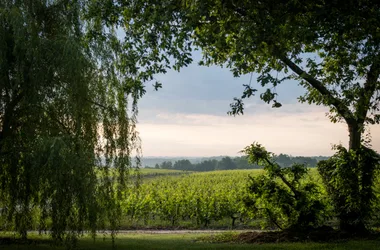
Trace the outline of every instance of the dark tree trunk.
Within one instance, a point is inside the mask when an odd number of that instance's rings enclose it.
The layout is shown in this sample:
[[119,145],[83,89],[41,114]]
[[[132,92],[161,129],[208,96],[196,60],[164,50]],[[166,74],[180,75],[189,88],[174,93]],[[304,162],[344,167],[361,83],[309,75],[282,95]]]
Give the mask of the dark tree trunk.
[[237,217],[231,216],[232,220],[232,228],[234,228],[236,219],[237,219]]
[[[346,211],[339,215],[340,225],[340,230],[348,232],[354,234],[362,234],[367,232],[364,220],[363,221],[362,215],[363,211],[357,210],[355,209],[350,211]],[[353,123],[348,124],[349,132],[349,150],[359,151],[361,145],[361,136],[362,132],[361,130],[362,124],[355,122],[351,122]],[[359,199],[355,202],[361,203],[363,202],[361,198],[357,197],[356,193],[361,189],[362,183],[361,184],[358,178],[356,181],[350,179],[352,185],[351,189],[353,197],[356,197]],[[354,169],[350,169],[352,170],[347,171],[354,171]],[[357,167],[362,167],[361,165]],[[354,173],[352,176],[356,175]],[[363,206],[358,206],[361,207]]]
[[361,142],[361,132],[360,130],[361,124],[359,124],[355,122],[356,123],[348,124],[349,132],[349,150],[356,150],[360,148]]

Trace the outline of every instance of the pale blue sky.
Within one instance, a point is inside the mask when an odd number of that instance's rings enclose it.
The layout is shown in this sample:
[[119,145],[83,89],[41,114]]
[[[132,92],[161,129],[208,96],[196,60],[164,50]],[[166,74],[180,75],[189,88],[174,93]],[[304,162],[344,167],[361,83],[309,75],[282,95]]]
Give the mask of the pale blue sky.
[[[171,70],[166,74],[155,77],[163,83],[163,88],[155,92],[151,86],[147,86],[147,93],[139,103],[139,122],[138,129],[142,138],[143,156],[198,156],[237,155],[240,150],[254,141],[261,143],[270,151],[277,153],[285,153],[293,155],[332,155],[331,144],[340,143],[347,146],[348,136],[345,124],[332,124],[325,115],[327,108],[298,103],[297,99],[305,90],[294,81],[288,81],[277,87],[278,99],[284,106],[279,109],[272,109],[270,105],[266,104],[256,96],[247,101],[244,116],[234,117],[228,116],[229,106],[234,97],[240,97],[243,90],[243,84],[249,84],[250,74],[235,79],[229,69],[214,66],[206,67],[197,65],[201,55],[198,51],[194,55],[194,63],[178,72]],[[376,150],[380,150],[378,127],[371,128],[373,143]],[[256,81],[257,75],[253,75],[252,85],[260,90]]]
[[[240,97],[244,89],[243,84],[248,84],[250,81],[250,75],[245,75],[238,78],[233,77],[229,69],[216,66],[206,67],[196,65],[201,58],[200,51],[193,52],[194,63],[178,72],[171,70],[166,74],[156,76],[156,79],[161,81],[165,85],[158,92],[154,91],[152,86],[148,86],[148,92],[140,104],[140,109],[151,109],[152,102],[156,104],[155,108],[164,109],[170,112],[193,113],[199,113],[221,115],[225,115],[229,109],[229,105],[233,100],[234,97]],[[277,87],[277,91],[281,94],[277,99],[284,104],[293,103],[297,102],[296,98],[301,95],[304,91],[302,87],[298,86],[297,82],[289,81],[288,83]],[[252,83],[257,89],[261,90],[265,89],[260,86],[255,82],[257,75],[253,73]],[[249,99],[247,104],[262,103],[258,97]],[[256,111],[251,109],[249,114]],[[260,109],[255,112],[261,112]],[[181,105],[184,103],[188,105]]]

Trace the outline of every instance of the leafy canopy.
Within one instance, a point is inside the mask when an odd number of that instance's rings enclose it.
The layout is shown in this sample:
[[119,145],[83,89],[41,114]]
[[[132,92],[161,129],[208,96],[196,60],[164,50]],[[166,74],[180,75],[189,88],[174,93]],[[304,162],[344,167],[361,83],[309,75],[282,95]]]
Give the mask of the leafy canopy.
[[[330,107],[330,119],[335,122],[344,119],[348,124],[379,123],[379,91],[380,57],[379,52],[380,30],[380,4],[376,1],[365,0],[351,1],[328,1],[322,0],[314,1],[278,0],[274,1],[218,0],[196,1],[154,0],[142,1],[137,0],[123,2],[124,10],[123,15],[127,28],[127,37],[138,40],[137,48],[160,58],[174,58],[174,70],[191,62],[191,51],[194,46],[202,49],[203,55],[202,65],[216,65],[227,66],[237,76],[253,72],[259,73],[257,81],[260,85],[268,87],[266,91],[260,94],[260,98],[268,103],[273,102],[273,107],[280,107],[281,103],[276,101],[275,87],[289,79],[295,79],[308,91],[298,99],[302,102],[307,102]],[[242,114],[244,109],[244,100],[254,95],[257,90],[253,86],[245,85],[245,91],[231,106],[231,115]]]

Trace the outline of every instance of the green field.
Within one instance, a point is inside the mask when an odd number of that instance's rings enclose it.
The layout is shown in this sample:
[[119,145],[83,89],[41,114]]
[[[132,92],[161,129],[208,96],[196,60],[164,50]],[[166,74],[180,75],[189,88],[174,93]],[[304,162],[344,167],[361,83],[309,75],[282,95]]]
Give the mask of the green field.
[[[193,234],[140,234],[132,233],[128,234],[118,235],[115,241],[116,249],[130,249],[143,250],[148,249],[152,250],[157,249],[250,249],[277,250],[281,249],[298,250],[303,249],[320,250],[324,249],[333,250],[350,250],[359,249],[372,250],[379,249],[379,241],[352,241],[337,243],[289,243],[267,244],[249,244],[227,243],[207,243],[199,241],[200,237],[206,235],[201,233]],[[109,237],[103,238],[99,236],[95,241],[88,237],[80,238],[78,245],[79,249],[83,250],[112,249],[112,243]],[[59,247],[55,247],[49,244],[49,242],[41,243],[36,244],[26,245],[0,245],[0,249],[13,250],[46,250],[50,249],[65,250],[63,246]],[[31,236],[32,239],[44,239],[41,237],[35,236]]]
[[[244,205],[244,198],[247,194],[247,189],[246,187],[248,176],[256,176],[264,173],[263,170],[231,170],[204,172],[191,172],[148,169],[141,169],[141,176],[142,183],[138,188],[132,187],[123,194],[125,194],[122,206],[124,214],[122,224],[122,229],[137,228],[187,228],[191,229],[206,228],[222,228],[226,229],[235,228],[261,228],[263,220],[259,218],[253,219],[251,214]],[[315,169],[310,169],[310,178],[319,178]]]

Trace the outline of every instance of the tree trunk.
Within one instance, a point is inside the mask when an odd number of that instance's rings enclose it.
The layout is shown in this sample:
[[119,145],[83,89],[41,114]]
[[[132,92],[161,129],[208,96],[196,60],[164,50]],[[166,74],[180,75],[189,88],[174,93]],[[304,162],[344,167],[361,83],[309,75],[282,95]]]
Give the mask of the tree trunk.
[[360,128],[362,125],[355,122],[354,123],[348,124],[349,132],[349,150],[356,150],[360,148],[361,142],[361,133]]
[[237,217],[231,216],[232,220],[232,228],[234,228],[236,219],[237,219]]
[[[362,211],[354,209],[355,210],[347,211],[339,215],[340,223],[340,229],[347,232],[357,234],[361,234],[367,232],[365,224],[362,217]],[[361,136],[362,132],[361,130],[362,124],[355,122],[351,122],[353,123],[348,124],[349,132],[349,150],[352,150],[356,151],[360,149],[361,143]],[[359,200],[355,201],[359,203],[364,202],[354,193],[359,192],[362,183],[357,179],[356,181],[352,180],[351,193],[350,195],[359,199]],[[351,169],[347,171],[354,171],[354,169]],[[356,176],[354,177],[360,178]],[[358,206],[361,207],[363,206]]]

